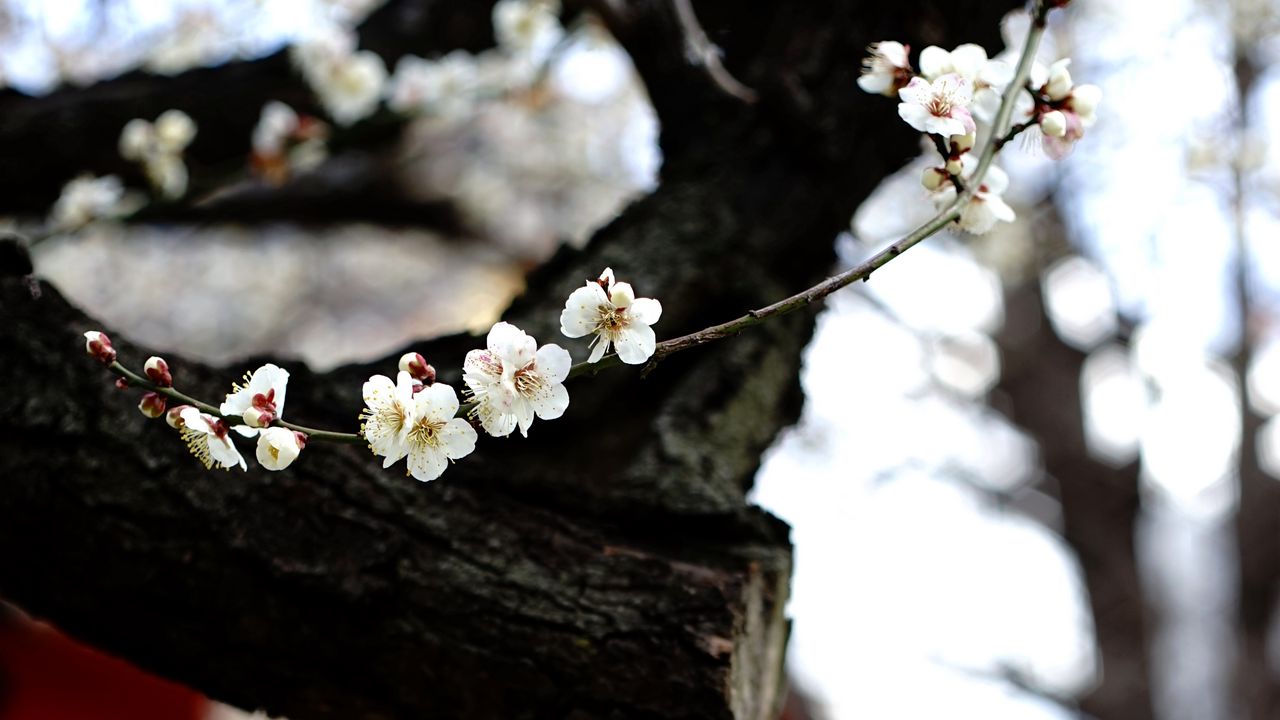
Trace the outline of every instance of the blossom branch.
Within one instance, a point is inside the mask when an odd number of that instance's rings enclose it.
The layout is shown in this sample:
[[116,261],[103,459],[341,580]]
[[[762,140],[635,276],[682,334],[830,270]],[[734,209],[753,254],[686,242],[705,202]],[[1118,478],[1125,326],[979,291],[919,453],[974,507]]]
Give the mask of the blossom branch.
[[[114,361],[107,367],[110,371],[125,379],[129,384],[167,397],[184,404],[190,405],[209,415],[235,422],[241,422],[241,417],[224,415],[218,407],[204,402],[180,392],[171,387],[163,387],[130,370],[118,361]],[[337,443],[362,445],[366,443],[358,434],[322,430],[304,426],[277,419],[270,424],[305,434],[309,440],[314,440]]]
[[[859,265],[785,299],[727,322],[658,343],[652,357],[642,371],[642,376],[653,370],[657,363],[674,353],[738,334],[743,330],[760,324],[770,318],[785,315],[810,305],[855,282],[868,280],[872,273],[920,242],[938,232],[960,216],[962,208],[975,194],[996,155],[1007,141],[1003,129],[1009,125],[1018,94],[1028,82],[1038,46],[1045,30],[1047,13],[1054,6],[1042,0],[1037,0],[1032,13],[1032,21],[1013,78],[1004,91],[990,137],[983,150],[977,167],[966,183],[966,187],[934,217],[900,240],[890,245]],[[593,375],[602,370],[623,364],[617,354],[609,354],[595,363],[580,363],[571,367],[569,378],[587,374]],[[940,154],[946,155],[941,139],[936,140]],[[1019,132],[1027,127],[1020,126],[1013,129]]]

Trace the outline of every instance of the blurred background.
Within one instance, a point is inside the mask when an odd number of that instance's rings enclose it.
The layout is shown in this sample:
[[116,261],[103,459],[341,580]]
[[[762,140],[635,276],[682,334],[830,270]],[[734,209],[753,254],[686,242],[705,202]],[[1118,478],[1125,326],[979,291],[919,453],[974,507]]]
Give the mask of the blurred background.
[[[1280,717],[1280,626],[1273,622],[1280,570],[1280,174],[1280,7],[1266,0],[1077,0],[1055,17],[1040,59],[1073,58],[1072,76],[1104,88],[1100,119],[1066,160],[1051,162],[1034,146],[1015,142],[1002,154],[1019,220],[982,237],[941,234],[876,274],[874,281],[830,299],[802,368],[806,401],[801,422],[778,439],[757,476],[754,500],[792,524],[796,553],[788,663],[796,695],[787,712],[792,718],[1157,718],[1175,720]],[[523,49],[514,43],[462,57],[476,99],[453,112],[421,116],[401,138],[393,172],[427,202],[448,202],[460,215],[447,231],[357,223],[311,227],[290,222],[96,223],[41,240],[34,251],[37,270],[83,307],[137,341],[217,363],[263,351],[296,356],[320,368],[377,357],[416,337],[487,328],[521,287],[523,275],[565,243],[577,244],[657,182],[657,123],[625,53],[589,18],[549,29]],[[318,42],[376,10],[377,0],[1,0],[0,83],[30,95],[94,82],[138,67],[162,74],[269,54],[288,44]],[[0,719],[50,718],[51,696],[92,696],[77,663],[37,663],[32,637],[50,632],[23,622],[0,635]],[[932,215],[920,178],[926,155],[885,182],[859,210],[837,245],[842,262],[854,264]],[[67,710],[65,717],[121,717],[119,668],[102,658],[109,680],[95,710]],[[153,717],[235,716],[233,711],[160,688],[193,703]],[[43,218],[12,217],[4,225],[43,238]],[[1018,43],[1026,24],[1009,18],[1006,40]],[[886,100],[884,122],[898,122]]]

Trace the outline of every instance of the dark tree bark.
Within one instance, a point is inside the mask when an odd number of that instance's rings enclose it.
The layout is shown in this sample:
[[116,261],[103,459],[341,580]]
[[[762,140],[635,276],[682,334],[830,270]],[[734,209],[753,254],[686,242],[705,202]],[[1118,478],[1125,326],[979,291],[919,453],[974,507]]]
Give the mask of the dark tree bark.
[[1086,355],[1057,339],[1044,314],[1037,286],[1017,288],[1006,295],[1006,324],[999,340],[1002,351],[1002,372],[994,404],[1038,442],[1045,474],[1055,481],[1064,519],[1063,537],[1077,554],[1089,596],[1101,666],[1100,682],[1081,702],[1082,711],[1104,720],[1141,720],[1155,716],[1151,698],[1146,605],[1141,586],[1135,548],[1135,523],[1140,505],[1137,462],[1117,468],[1090,458],[1085,442],[1080,377]]
[[[93,643],[239,706],[264,708],[296,719],[360,717],[565,717],[770,718],[778,709],[790,558],[785,526],[744,505],[760,454],[799,410],[797,369],[813,318],[799,313],[712,347],[673,356],[644,380],[625,368],[571,383],[572,405],[563,420],[534,424],[531,440],[482,438],[476,452],[429,485],[382,471],[364,449],[316,445],[287,473],[224,474],[201,471],[161,422],[145,422],[82,353],[80,332],[98,326],[46,286],[39,301],[14,277],[0,282],[0,473],[0,546],[25,549],[0,554],[0,594]],[[564,297],[608,264],[665,304],[659,334],[673,337],[758,307],[820,279],[832,260],[832,243],[863,196],[917,148],[915,135],[895,120],[892,102],[860,93],[854,84],[866,43],[896,36],[914,43],[995,42],[998,15],[1013,4],[900,2],[775,3],[747,10],[730,1],[697,4],[711,38],[725,46],[728,69],[761,93],[751,106],[721,92],[683,53],[683,35],[666,2],[614,3],[610,22],[643,73],[663,125],[664,175],[660,187],[598,233],[585,251],[564,250],[536,273],[506,318],[551,343]],[[363,379],[393,370],[396,356],[319,375],[291,363],[290,417],[318,426],[353,427]],[[241,370],[205,367],[168,354],[182,388],[215,399]],[[463,354],[484,341],[459,335],[417,345],[456,388]],[[149,352],[116,338],[124,359],[136,366]]]

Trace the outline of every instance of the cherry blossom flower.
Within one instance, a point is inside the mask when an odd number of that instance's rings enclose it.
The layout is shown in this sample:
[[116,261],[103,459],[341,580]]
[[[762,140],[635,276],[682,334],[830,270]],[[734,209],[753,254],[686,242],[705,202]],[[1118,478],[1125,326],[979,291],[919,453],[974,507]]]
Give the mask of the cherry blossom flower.
[[192,454],[209,470],[216,466],[226,469],[239,465],[242,470],[247,470],[247,465],[229,436],[229,427],[225,420],[203,413],[193,407],[185,407],[180,411],[181,429],[182,436]]
[[245,424],[234,429],[242,435],[251,437],[257,434],[259,428],[265,428],[283,415],[289,372],[275,365],[269,363],[245,375],[245,385],[233,384],[233,392],[227,395],[219,410],[223,416],[241,416]]
[[141,119],[130,120],[124,127],[119,138],[119,152],[125,159],[141,163],[152,187],[163,197],[173,199],[185,194],[188,184],[188,171],[182,160],[182,153],[193,140],[197,132],[196,124],[187,114],[179,110],[170,109],[161,114],[154,123]]
[[607,353],[611,345],[615,346],[619,357],[625,364],[643,364],[654,354],[657,339],[651,327],[661,317],[662,307],[658,301],[650,298],[636,298],[631,285],[623,282],[615,283],[613,271],[607,267],[597,281],[587,281],[585,286],[571,293],[561,314],[561,332],[568,337],[577,338],[594,333],[593,350],[587,362],[596,363]]
[[930,83],[920,78],[913,78],[908,85],[899,91],[901,102],[898,107],[899,115],[914,128],[922,132],[946,136],[970,134],[977,128],[968,108],[973,99],[970,84],[957,74],[951,73],[942,76]]
[[254,152],[263,155],[277,155],[283,153],[287,140],[299,129],[300,119],[296,112],[287,104],[274,100],[265,104],[252,134],[252,145]]
[[363,384],[363,397],[366,407],[362,412],[360,433],[368,443],[373,454],[384,457],[384,467],[388,467],[408,453],[405,441],[408,431],[412,424],[412,414],[414,407],[414,380],[408,372],[400,371],[394,383],[385,375],[375,375]]
[[410,475],[423,482],[437,479],[448,466],[448,461],[460,459],[473,452],[478,434],[464,418],[455,417],[460,406],[454,387],[441,383],[434,383],[414,395],[411,419],[404,437],[404,445],[407,452],[407,468]]
[[908,57],[909,47],[894,41],[882,41],[868,46],[868,57],[863,60],[863,71],[857,82],[860,88],[866,92],[896,97],[900,88],[904,87],[911,79],[911,67]]
[[259,435],[255,453],[258,461],[266,470],[277,471],[287,468],[300,454],[306,443],[306,435],[283,427],[270,427],[263,430]]
[[535,417],[550,421],[561,416],[569,404],[569,396],[562,383],[567,378],[571,365],[569,352],[552,343],[537,348],[535,340],[517,327],[505,322],[499,322],[493,326],[487,337],[486,349],[469,351],[464,362],[464,378],[470,397],[477,403],[472,412],[488,433],[494,436],[507,436],[518,426],[525,437]]

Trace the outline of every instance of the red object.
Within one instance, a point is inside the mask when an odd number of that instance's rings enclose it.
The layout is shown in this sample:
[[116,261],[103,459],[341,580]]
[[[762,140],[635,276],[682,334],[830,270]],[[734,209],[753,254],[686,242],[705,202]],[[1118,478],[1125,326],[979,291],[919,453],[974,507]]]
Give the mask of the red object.
[[0,720],[201,720],[207,711],[208,701],[195,691],[146,673],[119,659],[77,643],[48,626],[23,619],[0,619]]

